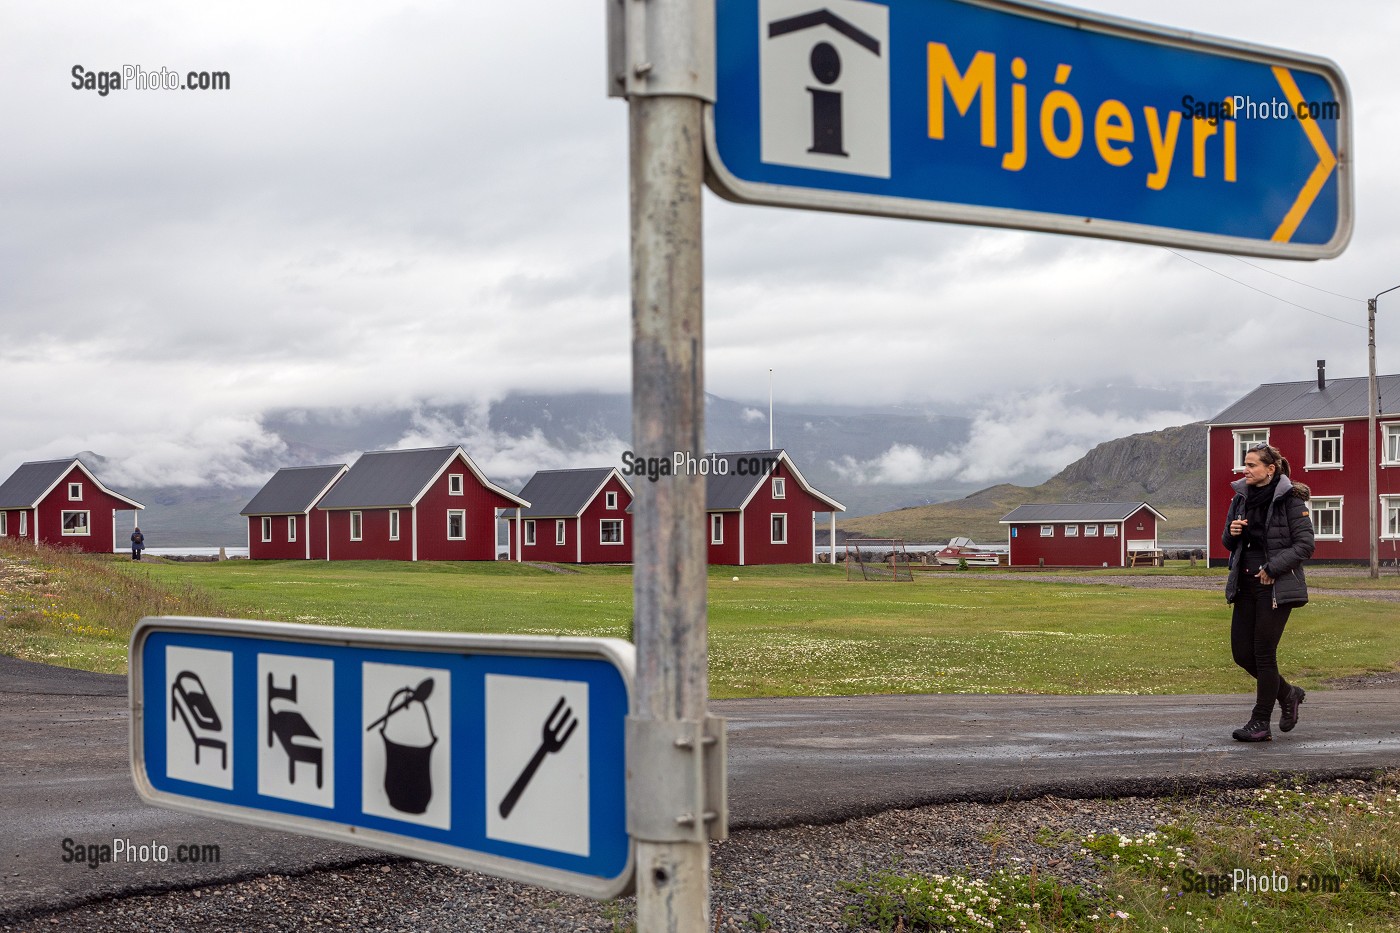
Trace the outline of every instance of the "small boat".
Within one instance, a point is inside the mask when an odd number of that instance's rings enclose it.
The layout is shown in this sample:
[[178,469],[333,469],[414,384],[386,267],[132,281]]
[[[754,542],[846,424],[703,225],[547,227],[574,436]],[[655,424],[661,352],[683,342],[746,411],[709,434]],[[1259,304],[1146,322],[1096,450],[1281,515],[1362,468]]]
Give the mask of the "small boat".
[[971,566],[997,566],[1005,564],[1009,549],[1004,545],[977,545],[968,537],[954,537],[949,544],[934,554],[939,565],[950,566],[957,566],[961,563]]

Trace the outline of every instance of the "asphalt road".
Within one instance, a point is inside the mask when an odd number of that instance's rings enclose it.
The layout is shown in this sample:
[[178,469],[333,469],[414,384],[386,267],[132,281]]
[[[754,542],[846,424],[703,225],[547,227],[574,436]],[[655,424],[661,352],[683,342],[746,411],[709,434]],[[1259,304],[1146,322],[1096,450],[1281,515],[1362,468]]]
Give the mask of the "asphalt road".
[[[941,802],[1059,796],[1150,795],[1227,784],[1258,784],[1284,773],[1336,776],[1400,767],[1400,686],[1309,692],[1299,728],[1268,743],[1245,745],[1232,741],[1229,732],[1247,718],[1250,696],[1088,697],[1006,696],[896,696],[718,701],[712,711],[729,719],[731,827],[742,828],[839,821],[858,815]],[[155,808],[135,796],[128,761],[126,678],[53,668],[0,657],[0,921],[115,894],[184,887],[269,873],[290,874],[381,857],[373,851]],[[217,864],[104,864],[95,869],[71,858],[75,846],[110,843],[117,838],[140,844],[219,846]]]

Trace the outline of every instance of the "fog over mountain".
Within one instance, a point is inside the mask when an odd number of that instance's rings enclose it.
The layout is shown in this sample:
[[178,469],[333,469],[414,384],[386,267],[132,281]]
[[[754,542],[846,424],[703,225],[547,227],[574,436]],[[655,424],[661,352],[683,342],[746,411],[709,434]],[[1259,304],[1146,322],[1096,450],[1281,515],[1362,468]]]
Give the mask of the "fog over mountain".
[[[573,393],[552,395],[513,394],[494,402],[390,408],[305,408],[273,410],[217,437],[215,425],[199,444],[182,437],[120,456],[108,451],[84,453],[106,482],[148,505],[140,520],[154,546],[239,545],[246,536],[238,512],[278,467],[352,462],[365,450],[460,444],[494,482],[518,491],[536,470],[621,464],[621,454],[630,448],[631,397],[618,393]],[[776,406],[773,442],[789,451],[807,479],[848,506],[847,517],[959,498],[993,483],[1039,484],[1104,441],[1210,416],[1234,399],[1211,385],[1179,390],[1105,386],[1094,392],[1051,389],[1026,398],[989,395],[986,404],[968,411],[938,412],[912,406],[880,405],[877,392],[853,388],[851,405]],[[769,445],[767,402],[747,403],[707,396],[706,433],[710,450],[761,449]]]

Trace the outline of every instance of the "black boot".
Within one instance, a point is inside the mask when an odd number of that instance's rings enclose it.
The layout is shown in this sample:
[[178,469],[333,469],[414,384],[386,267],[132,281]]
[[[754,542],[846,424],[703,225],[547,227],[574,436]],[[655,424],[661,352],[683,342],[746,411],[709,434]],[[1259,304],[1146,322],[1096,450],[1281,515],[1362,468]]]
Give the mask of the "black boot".
[[1236,730],[1232,733],[1234,739],[1244,742],[1259,742],[1272,740],[1269,721],[1260,719],[1252,719],[1243,727]]
[[1289,732],[1296,726],[1299,718],[1300,706],[1307,692],[1302,688],[1296,685],[1290,688],[1289,696],[1279,701],[1282,712],[1279,725],[1282,732]]

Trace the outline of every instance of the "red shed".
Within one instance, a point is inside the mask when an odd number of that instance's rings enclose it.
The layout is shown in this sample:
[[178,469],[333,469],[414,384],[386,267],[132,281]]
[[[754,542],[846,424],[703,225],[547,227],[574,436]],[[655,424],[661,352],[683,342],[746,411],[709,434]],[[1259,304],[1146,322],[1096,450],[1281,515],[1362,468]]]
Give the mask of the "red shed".
[[365,452],[318,503],[327,528],[327,560],[495,560],[498,511],[528,507],[531,503],[490,482],[460,447]]
[[1108,502],[1102,503],[1025,504],[1011,511],[999,523],[1009,526],[1009,562],[1011,566],[1097,567],[1126,567],[1133,563],[1134,555],[1155,557],[1158,551],[1157,524],[1165,521],[1164,516],[1145,502]]
[[828,512],[834,541],[835,515],[846,507],[809,484],[784,449],[768,450],[719,453],[708,455],[709,469],[706,494],[708,562],[713,565],[742,565],[815,563],[817,515]]
[[143,511],[143,505],[107,487],[77,458],[23,463],[0,487],[0,536],[71,548],[94,553],[111,553],[123,543],[114,541],[117,511]]
[[628,510],[634,493],[616,468],[602,468],[538,471],[519,493],[532,504],[521,511],[519,525],[513,520],[509,522],[511,554],[517,559],[572,563],[604,563],[631,562],[631,516]]
[[[1226,566],[1229,555],[1219,540],[1233,491],[1229,484],[1240,477],[1246,450],[1255,443],[1268,442],[1290,460],[1291,479],[1308,485],[1312,494],[1310,509],[1315,535],[1314,561],[1369,561],[1368,473],[1368,379],[1361,377],[1326,380],[1324,364],[1319,360],[1317,380],[1261,385],[1208,422],[1207,471],[1207,553],[1211,566]],[[1376,433],[1377,467],[1378,551],[1382,561],[1400,560],[1400,405],[1400,375],[1384,375],[1377,378],[1381,407]]]
[[335,483],[350,469],[346,464],[331,465],[284,468],[276,473],[254,497],[240,514],[247,519],[247,539],[250,559],[326,559],[326,520],[317,505]]

